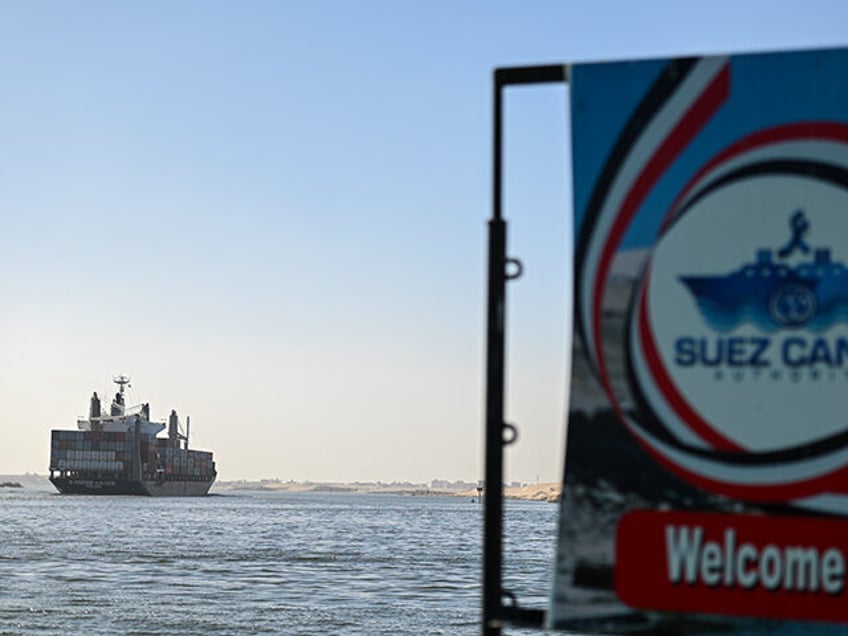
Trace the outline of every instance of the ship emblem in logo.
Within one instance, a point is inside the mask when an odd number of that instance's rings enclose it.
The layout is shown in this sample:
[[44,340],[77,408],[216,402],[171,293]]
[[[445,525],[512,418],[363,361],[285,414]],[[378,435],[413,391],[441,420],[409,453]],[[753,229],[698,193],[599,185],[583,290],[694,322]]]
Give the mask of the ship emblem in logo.
[[808,287],[802,284],[796,284],[790,283],[779,287],[774,293],[769,304],[769,315],[777,325],[789,327],[801,327],[811,320],[816,311],[817,303],[814,292]]
[[756,253],[756,259],[725,275],[684,275],[679,278],[693,295],[702,316],[713,329],[722,332],[730,331],[742,323],[748,322],[767,332],[789,329],[808,328],[814,331],[823,331],[839,321],[848,321],[848,269],[843,263],[832,261],[829,248],[815,248],[812,259],[791,266],[787,260],[796,252],[807,254],[810,250],[803,238],[811,225],[801,209],[791,216],[790,225],[793,234],[786,246],[779,250],[759,249]]

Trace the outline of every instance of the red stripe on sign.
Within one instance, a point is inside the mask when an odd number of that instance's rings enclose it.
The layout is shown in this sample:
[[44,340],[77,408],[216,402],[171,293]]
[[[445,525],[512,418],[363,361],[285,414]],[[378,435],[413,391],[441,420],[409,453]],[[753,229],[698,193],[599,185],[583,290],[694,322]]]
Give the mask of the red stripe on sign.
[[848,608],[845,591],[848,568],[848,521],[833,519],[668,511],[635,511],[625,514],[617,526],[615,588],[620,599],[629,606],[646,610],[784,619],[848,622]]
[[784,125],[758,131],[733,143],[708,161],[687,183],[672,203],[661,226],[660,235],[664,235],[682,202],[691,194],[695,186],[710,172],[722,164],[746,152],[753,151],[765,145],[803,140],[830,141],[841,143],[848,142],[848,126],[839,122],[825,121],[811,121]]
[[666,370],[653,336],[653,330],[647,308],[651,264],[649,264],[644,275],[644,280],[639,299],[639,330],[644,356],[658,387],[666,401],[691,430],[715,449],[736,452],[744,452],[745,448],[710,425],[695,408],[688,403],[678,389],[671,376]]
[[726,64],[694,102],[643,166],[624,199],[618,211],[601,254],[597,268],[592,307],[592,336],[596,352],[596,358],[599,375],[611,403],[617,406],[613,393],[611,382],[607,374],[601,335],[601,306],[607,278],[613,257],[633,218],[657,181],[696,135],[708,122],[728,97],[730,80],[729,65]]

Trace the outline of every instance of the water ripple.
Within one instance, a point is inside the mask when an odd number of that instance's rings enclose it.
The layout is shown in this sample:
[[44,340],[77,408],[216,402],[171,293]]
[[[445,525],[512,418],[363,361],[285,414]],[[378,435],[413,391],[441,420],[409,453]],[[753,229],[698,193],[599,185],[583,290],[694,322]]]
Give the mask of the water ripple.
[[[33,492],[0,497],[4,512],[0,527],[0,635],[35,634],[100,635],[122,633],[149,636],[163,634],[359,634],[371,636],[383,634],[479,634],[481,527],[481,508],[462,499],[328,494],[312,495],[250,493],[234,496],[175,500],[113,497],[62,497]],[[557,508],[546,504],[511,502],[507,505],[505,583],[525,604],[545,606]]]

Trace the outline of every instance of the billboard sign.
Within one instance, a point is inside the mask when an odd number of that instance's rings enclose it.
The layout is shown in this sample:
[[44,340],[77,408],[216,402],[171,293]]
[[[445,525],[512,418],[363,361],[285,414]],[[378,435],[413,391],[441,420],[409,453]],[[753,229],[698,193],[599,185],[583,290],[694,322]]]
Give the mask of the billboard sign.
[[731,627],[741,621],[750,630],[751,618],[848,623],[848,217],[848,49],[576,65],[570,70],[575,214],[574,326],[570,404],[559,547],[550,615],[551,627],[609,630],[617,623],[679,621],[693,615]]

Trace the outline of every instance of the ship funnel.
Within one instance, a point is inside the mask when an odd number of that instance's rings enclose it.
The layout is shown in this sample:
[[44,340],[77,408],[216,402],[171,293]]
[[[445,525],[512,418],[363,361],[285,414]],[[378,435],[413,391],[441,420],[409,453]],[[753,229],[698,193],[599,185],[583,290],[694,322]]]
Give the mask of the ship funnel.
[[172,410],[169,418],[168,439],[169,437],[170,446],[177,448],[179,445],[178,417],[175,410]]
[[99,398],[96,392],[94,392],[90,402],[89,420],[97,418],[101,417],[101,403]]

